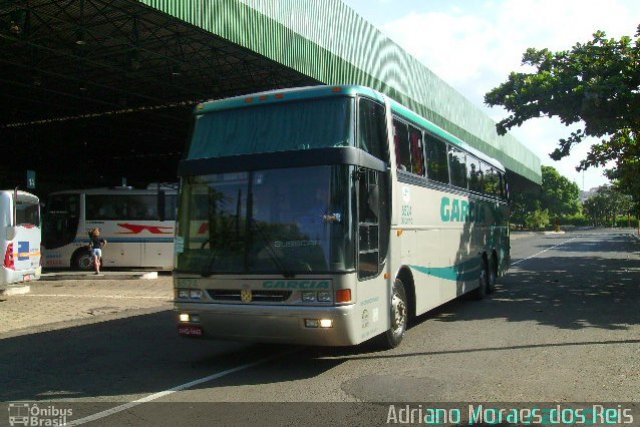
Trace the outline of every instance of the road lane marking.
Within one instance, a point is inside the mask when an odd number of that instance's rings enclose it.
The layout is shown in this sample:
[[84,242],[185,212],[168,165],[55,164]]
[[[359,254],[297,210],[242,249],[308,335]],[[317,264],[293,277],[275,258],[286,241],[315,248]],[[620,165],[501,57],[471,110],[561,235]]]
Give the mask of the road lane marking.
[[570,239],[558,244],[538,252],[528,257],[519,260],[515,262],[511,263],[511,266],[514,266],[520,263],[536,257],[546,252],[554,249],[565,244],[575,240],[579,238],[577,237],[573,237],[575,238]]
[[254,367],[283,356],[299,351],[299,349],[283,352],[266,358],[222,371],[169,389],[164,391],[152,394],[147,396],[89,416],[67,423],[68,426],[77,426],[98,420],[129,409],[142,404],[150,402],[182,390],[188,389],[194,386],[215,380],[230,374],[234,373]]

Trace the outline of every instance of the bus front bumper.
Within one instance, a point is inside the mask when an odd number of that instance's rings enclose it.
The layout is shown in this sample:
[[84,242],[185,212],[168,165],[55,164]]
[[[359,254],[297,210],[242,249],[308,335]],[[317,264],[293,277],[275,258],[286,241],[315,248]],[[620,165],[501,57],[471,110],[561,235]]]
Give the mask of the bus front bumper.
[[41,275],[41,267],[32,268],[23,270],[17,270],[8,269],[3,266],[0,266],[0,288],[6,287],[6,286],[14,284],[19,284],[21,283],[39,279]]
[[[278,343],[329,346],[345,346],[357,344],[362,341],[356,333],[360,326],[354,319],[355,305],[319,307],[248,305],[232,305],[189,303],[174,303],[178,325],[178,331],[181,335],[214,339],[268,343]],[[331,327],[319,327],[321,319],[331,319]],[[180,322],[180,314],[189,316],[190,322]],[[308,327],[309,321],[318,321],[318,327]]]

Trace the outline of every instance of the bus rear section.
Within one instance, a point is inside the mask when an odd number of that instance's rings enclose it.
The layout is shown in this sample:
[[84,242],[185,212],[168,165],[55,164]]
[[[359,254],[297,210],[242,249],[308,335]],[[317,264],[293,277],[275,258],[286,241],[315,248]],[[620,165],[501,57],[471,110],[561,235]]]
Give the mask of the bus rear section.
[[3,262],[0,271],[0,286],[4,287],[11,284],[40,279],[41,270],[40,259],[41,255],[40,250],[41,239],[39,199],[35,195],[22,191],[7,190],[0,192],[0,249],[3,255]]

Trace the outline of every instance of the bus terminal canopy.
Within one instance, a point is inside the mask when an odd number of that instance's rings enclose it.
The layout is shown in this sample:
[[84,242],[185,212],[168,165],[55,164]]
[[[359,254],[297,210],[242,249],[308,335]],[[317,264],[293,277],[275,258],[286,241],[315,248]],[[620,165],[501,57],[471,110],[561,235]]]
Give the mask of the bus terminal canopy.
[[117,177],[127,176],[133,181],[173,180],[188,136],[191,110],[200,101],[280,88],[325,84],[356,84],[371,87],[393,98],[474,147],[499,160],[513,176],[525,182],[541,183],[540,160],[511,135],[497,136],[494,123],[473,104],[339,0],[0,0],[0,141],[4,154],[0,163],[0,182],[15,180],[27,169],[38,170],[40,180],[64,184],[118,184]]

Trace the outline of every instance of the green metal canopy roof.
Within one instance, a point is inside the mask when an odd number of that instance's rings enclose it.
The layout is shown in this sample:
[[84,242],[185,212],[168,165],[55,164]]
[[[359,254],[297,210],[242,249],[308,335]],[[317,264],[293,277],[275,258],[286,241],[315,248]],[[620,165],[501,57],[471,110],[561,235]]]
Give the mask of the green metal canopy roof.
[[234,43],[325,84],[358,84],[370,87],[386,94],[478,149],[499,160],[509,170],[536,183],[541,183],[540,159],[511,135],[498,136],[494,122],[467,99],[339,0],[218,0],[214,1],[180,0],[137,0],[140,2]]
[[26,170],[36,171],[41,185],[48,184],[53,191],[68,186],[115,185],[125,176],[132,185],[174,180],[178,160],[182,157],[189,132],[192,109],[198,102],[269,90],[323,84],[353,84],[371,87],[385,94],[502,163],[509,170],[512,184],[541,183],[539,159],[511,136],[498,137],[493,122],[476,107],[339,0],[0,0],[0,148],[12,155],[0,156],[0,185],[7,186],[22,185]]

